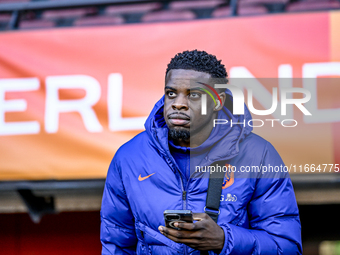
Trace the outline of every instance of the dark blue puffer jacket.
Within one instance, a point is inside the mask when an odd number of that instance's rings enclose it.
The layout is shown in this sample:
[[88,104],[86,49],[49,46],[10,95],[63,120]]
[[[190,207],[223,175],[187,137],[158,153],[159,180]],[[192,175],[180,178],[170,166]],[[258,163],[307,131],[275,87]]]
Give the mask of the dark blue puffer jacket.
[[[101,232],[102,254],[189,254],[198,255],[200,252],[182,244],[173,242],[158,231],[158,227],[164,224],[163,211],[169,209],[187,209],[199,213],[204,211],[208,182],[208,178],[201,178],[203,173],[193,173],[184,187],[181,173],[169,150],[168,139],[168,131],[163,116],[164,97],[155,106],[145,124],[146,131],[141,133],[125,144],[118,150],[112,161],[108,171],[102,202],[101,215]],[[281,158],[272,145],[262,138],[252,133],[252,127],[240,125],[217,125],[212,132],[208,140],[198,147],[191,150],[193,156],[198,155],[202,165],[209,165],[216,161],[225,160],[236,169],[232,185],[222,190],[218,223],[224,231],[225,235],[224,248],[220,254],[285,254],[302,254],[301,239],[301,229],[297,206],[292,185],[288,174],[283,172],[273,174],[260,172],[247,173],[245,167],[276,166],[284,165]],[[219,118],[230,119],[239,123],[250,120],[251,116],[247,109],[245,115],[233,116],[225,106],[219,113]],[[140,181],[139,177],[150,177]],[[215,254],[212,250],[209,254]]]

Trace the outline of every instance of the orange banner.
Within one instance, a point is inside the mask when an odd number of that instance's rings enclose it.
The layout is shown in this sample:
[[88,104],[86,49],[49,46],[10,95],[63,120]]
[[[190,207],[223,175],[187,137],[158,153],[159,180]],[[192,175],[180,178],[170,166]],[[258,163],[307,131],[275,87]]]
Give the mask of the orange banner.
[[[163,95],[164,77],[167,64],[176,53],[191,49],[199,49],[215,55],[226,65],[230,77],[283,78],[304,78],[312,76],[340,76],[339,34],[340,12],[324,12],[322,13],[270,15],[254,17],[202,20],[187,22],[127,25],[111,27],[75,28],[1,33],[0,39],[0,180],[82,179],[91,178],[105,178],[109,162],[118,148],[142,130],[145,119],[155,103]],[[287,164],[332,164],[340,162],[339,99],[340,87],[333,83],[326,86],[316,88],[318,97],[313,102],[320,117],[324,110],[328,110],[326,119],[316,118],[306,122],[300,110],[295,107],[293,114],[299,124],[295,128],[274,127],[255,128],[255,131],[274,144]],[[303,87],[303,82],[293,81],[293,87]],[[270,85],[263,83],[262,87],[271,93]],[[322,69],[333,70],[329,73],[321,73]],[[261,99],[257,98],[257,103],[261,109]]]

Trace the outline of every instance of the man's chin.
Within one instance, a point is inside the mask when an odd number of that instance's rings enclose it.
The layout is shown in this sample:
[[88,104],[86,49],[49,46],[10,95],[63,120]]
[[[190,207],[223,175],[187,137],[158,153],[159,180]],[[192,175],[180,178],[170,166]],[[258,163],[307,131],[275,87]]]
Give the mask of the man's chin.
[[186,141],[190,139],[190,131],[187,129],[183,127],[180,127],[176,126],[178,127],[174,127],[170,129],[169,130],[169,137],[174,140],[181,140]]

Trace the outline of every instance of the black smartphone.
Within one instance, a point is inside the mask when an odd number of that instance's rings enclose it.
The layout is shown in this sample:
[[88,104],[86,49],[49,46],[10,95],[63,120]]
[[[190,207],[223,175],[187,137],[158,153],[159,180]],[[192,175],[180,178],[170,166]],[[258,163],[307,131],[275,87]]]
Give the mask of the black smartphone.
[[182,222],[193,223],[193,218],[192,211],[190,210],[165,210],[164,213],[165,226],[173,228],[177,230],[180,230],[180,228],[176,228],[173,224],[176,222]]

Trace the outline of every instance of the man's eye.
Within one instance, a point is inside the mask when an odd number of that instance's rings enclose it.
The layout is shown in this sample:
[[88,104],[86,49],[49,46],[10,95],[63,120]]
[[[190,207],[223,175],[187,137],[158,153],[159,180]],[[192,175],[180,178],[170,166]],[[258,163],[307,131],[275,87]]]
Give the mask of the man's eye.
[[200,93],[192,92],[194,93],[190,93],[190,97],[193,98],[200,98],[201,96],[201,94]]
[[168,91],[167,93],[168,97],[175,97],[176,95],[176,93],[171,91]]

